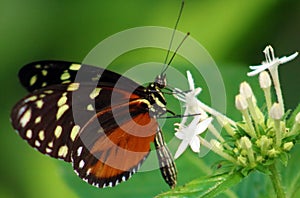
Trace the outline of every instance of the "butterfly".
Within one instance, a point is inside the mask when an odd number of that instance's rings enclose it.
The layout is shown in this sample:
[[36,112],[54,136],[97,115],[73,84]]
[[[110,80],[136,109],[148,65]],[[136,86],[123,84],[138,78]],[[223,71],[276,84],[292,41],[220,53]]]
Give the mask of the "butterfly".
[[101,188],[114,186],[129,179],[139,168],[149,154],[151,142],[155,145],[161,173],[166,183],[172,188],[176,185],[177,172],[173,158],[165,143],[161,129],[156,119],[168,112],[162,89],[166,87],[166,75],[162,74],[157,76],[154,82],[145,87],[123,76],[111,71],[97,67],[77,63],[62,61],[39,61],[25,65],[19,72],[19,78],[22,85],[28,90],[29,94],[18,102],[11,111],[11,118],[12,126],[24,140],[43,154],[72,163],[74,170],[80,178],[92,185]]

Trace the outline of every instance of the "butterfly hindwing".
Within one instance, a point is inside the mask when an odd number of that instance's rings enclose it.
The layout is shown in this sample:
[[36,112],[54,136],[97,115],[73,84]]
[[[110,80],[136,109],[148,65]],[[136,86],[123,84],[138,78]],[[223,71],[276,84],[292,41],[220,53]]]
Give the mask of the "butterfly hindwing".
[[12,126],[15,128],[22,138],[26,140],[30,145],[38,150],[42,153],[49,155],[56,158],[62,159],[69,162],[70,160],[70,155],[72,147],[72,143],[78,132],[78,126],[75,126],[71,108],[72,101],[71,93],[66,91],[67,84],[62,86],[52,86],[42,89],[30,94],[15,105],[11,113]]
[[[155,119],[150,117],[141,105],[145,105],[142,100],[137,99],[126,105],[119,105],[111,108],[104,114],[100,112],[90,120],[86,126],[82,130],[75,143],[72,155],[73,166],[75,170],[82,179],[91,184],[98,187],[114,186],[126,180],[139,169],[140,166],[149,154],[150,148],[150,143],[153,142],[156,132],[157,123]],[[117,111],[118,115],[108,117],[105,115],[113,115],[112,111]],[[128,104],[130,108],[130,115],[128,115]]]

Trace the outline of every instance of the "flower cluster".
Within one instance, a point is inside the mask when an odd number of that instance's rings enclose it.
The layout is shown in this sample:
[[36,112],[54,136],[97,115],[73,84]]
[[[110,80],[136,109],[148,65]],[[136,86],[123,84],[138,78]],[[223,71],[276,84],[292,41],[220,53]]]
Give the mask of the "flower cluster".
[[[195,88],[192,76],[188,70],[187,75],[190,88],[189,92],[184,92],[178,89],[174,89],[174,96],[185,103],[185,109],[184,116],[180,123],[175,124],[177,125],[175,136],[182,141],[174,157],[177,158],[185,151],[189,145],[194,152],[200,152],[200,145],[210,148],[214,152],[238,166],[243,168],[246,172],[253,169],[264,170],[264,167],[268,166],[273,163],[276,158],[287,159],[287,153],[295,146],[295,137],[300,134],[300,112],[296,115],[291,125],[287,126],[286,118],[287,114],[285,111],[278,73],[278,66],[294,59],[298,54],[297,52],[288,57],[278,58],[275,57],[273,47],[267,46],[264,51],[266,60],[261,65],[255,66],[250,66],[251,71],[247,76],[253,76],[259,74],[259,83],[265,97],[265,103],[267,107],[264,111],[257,105],[257,101],[250,85],[246,82],[241,82],[239,93],[235,99],[235,105],[242,115],[242,121],[236,122],[206,105],[197,99],[197,95],[201,92],[201,88]],[[225,139],[220,135],[212,123],[213,117],[221,124],[229,136]],[[213,134],[215,138],[209,141],[206,140],[199,135],[208,129]],[[186,115],[196,114],[190,123],[187,120]],[[272,98],[272,93],[273,85],[276,93],[276,99]]]

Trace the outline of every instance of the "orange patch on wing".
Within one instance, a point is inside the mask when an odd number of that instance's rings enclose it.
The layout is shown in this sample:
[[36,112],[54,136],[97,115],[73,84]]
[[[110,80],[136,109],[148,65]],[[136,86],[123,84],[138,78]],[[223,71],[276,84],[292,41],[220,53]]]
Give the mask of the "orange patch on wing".
[[[137,116],[133,119],[124,124],[115,130],[107,136],[104,135],[96,141],[94,145],[91,150],[91,153],[98,157],[99,161],[92,167],[91,172],[96,176],[100,178],[107,178],[118,175],[135,167],[147,156],[150,150],[150,143],[154,141],[155,135],[156,135],[157,123],[152,117],[151,119],[148,113],[144,113]],[[137,134],[142,134],[141,136],[137,136]],[[134,132],[134,135],[131,133]]]

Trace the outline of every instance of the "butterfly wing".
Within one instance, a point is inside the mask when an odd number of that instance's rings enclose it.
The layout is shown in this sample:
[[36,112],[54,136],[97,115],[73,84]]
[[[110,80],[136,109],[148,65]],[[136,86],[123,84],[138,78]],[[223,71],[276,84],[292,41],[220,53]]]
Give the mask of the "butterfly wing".
[[[42,153],[64,160],[68,162],[73,161],[74,170],[86,181],[99,187],[112,186],[126,180],[135,172],[148,155],[150,148],[150,143],[153,142],[158,125],[155,119],[151,118],[148,111],[149,103],[146,99],[144,88],[133,81],[116,73],[96,67],[61,61],[41,61],[25,65],[19,73],[21,83],[31,93],[15,105],[11,114],[12,125],[28,143]],[[174,174],[175,166],[173,162],[166,166],[162,166],[161,170],[164,178],[170,186],[174,186]],[[165,164],[165,160],[173,159],[165,146],[157,153],[161,164]],[[111,161],[120,162],[124,167],[111,165]],[[163,146],[161,138],[154,140]],[[145,131],[149,134],[146,138],[142,135]],[[124,132],[124,126],[130,127]],[[137,123],[144,128],[136,127]],[[128,154],[128,152],[137,154],[136,155]],[[152,123],[149,125],[145,126],[145,123]]]
[[21,83],[29,92],[43,88],[51,85],[60,84],[66,84],[74,82],[83,83],[100,86],[114,87],[118,82],[118,87],[126,90],[136,88],[142,89],[143,87],[138,85],[137,83],[129,79],[114,72],[98,67],[82,64],[72,62],[62,61],[37,61],[26,65],[21,68],[18,75]]
[[[75,143],[72,155],[73,167],[80,177],[87,182],[95,186],[100,187],[114,186],[126,180],[137,171],[142,163],[148,155],[150,150],[150,143],[153,142],[156,132],[157,123],[155,119],[150,117],[148,112],[145,111],[143,100],[137,99],[125,105],[120,105],[109,108],[106,113],[100,112],[90,120],[86,126],[82,130]],[[128,106],[129,105],[131,119],[127,120]],[[113,113],[114,110],[119,113],[114,116],[106,116]]]

